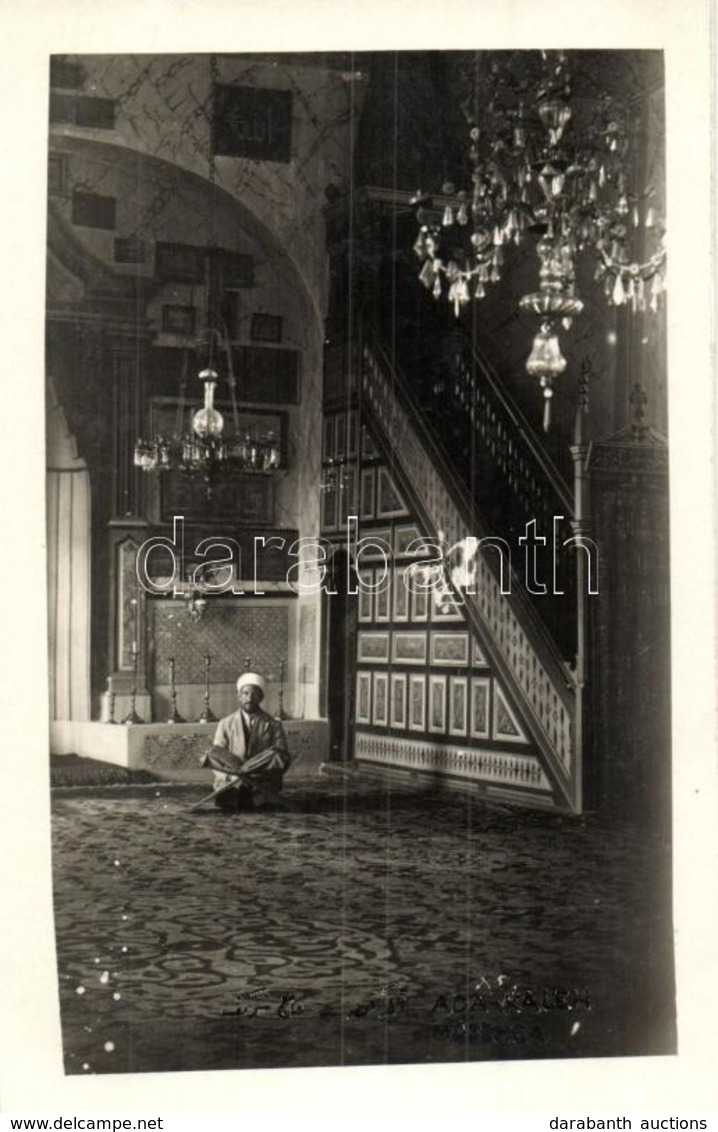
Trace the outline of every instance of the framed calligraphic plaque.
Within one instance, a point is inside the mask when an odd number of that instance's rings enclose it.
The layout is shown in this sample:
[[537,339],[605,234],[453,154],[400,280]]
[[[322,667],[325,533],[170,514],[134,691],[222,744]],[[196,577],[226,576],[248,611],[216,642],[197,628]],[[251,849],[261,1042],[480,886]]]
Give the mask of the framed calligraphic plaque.
[[292,91],[271,90],[248,86],[216,84],[213,90],[212,143],[214,154],[286,163],[291,157]]
[[161,520],[168,522],[176,515],[183,515],[187,521],[220,522],[230,518],[235,525],[265,526],[273,524],[274,506],[274,482],[273,477],[239,471],[235,472],[222,472],[212,484],[209,497],[202,477],[187,476],[181,472],[165,472],[161,478]]

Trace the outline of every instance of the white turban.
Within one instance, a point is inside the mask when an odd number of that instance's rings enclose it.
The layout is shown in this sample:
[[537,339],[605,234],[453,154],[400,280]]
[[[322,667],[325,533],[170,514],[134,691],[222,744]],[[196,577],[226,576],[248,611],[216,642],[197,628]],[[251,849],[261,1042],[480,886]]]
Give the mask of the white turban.
[[266,680],[261,674],[254,672],[246,672],[239,677],[237,681],[237,691],[239,692],[244,687],[248,685],[253,685],[259,688],[264,699],[267,688]]

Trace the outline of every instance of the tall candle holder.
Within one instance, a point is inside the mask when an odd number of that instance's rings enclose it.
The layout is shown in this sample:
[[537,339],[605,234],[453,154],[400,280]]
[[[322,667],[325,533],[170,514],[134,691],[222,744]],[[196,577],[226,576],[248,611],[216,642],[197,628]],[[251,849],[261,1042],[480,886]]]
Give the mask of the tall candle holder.
[[205,723],[216,722],[218,717],[211,711],[209,702],[210,696],[209,690],[210,682],[210,675],[211,657],[208,653],[205,657],[205,681],[204,704],[204,708],[200,716],[197,720],[198,723]]
[[140,724],[144,722],[136,711],[137,682],[138,668],[138,651],[137,642],[133,640],[132,645],[133,667],[133,679],[130,696],[130,711],[123,721],[124,725],[129,725]]
[[275,718],[281,721],[287,719],[287,717],[283,707],[284,699],[285,661],[282,659],[279,666],[279,680],[278,703],[278,709]]
[[115,708],[115,694],[112,687],[112,676],[107,676],[107,690],[106,694],[107,698],[107,717],[105,721],[108,724],[115,724],[114,714]]
[[170,658],[169,662],[170,682],[170,693],[171,709],[167,721],[170,724],[185,722],[184,718],[180,715],[177,709],[176,698],[175,675],[175,663],[174,658]]

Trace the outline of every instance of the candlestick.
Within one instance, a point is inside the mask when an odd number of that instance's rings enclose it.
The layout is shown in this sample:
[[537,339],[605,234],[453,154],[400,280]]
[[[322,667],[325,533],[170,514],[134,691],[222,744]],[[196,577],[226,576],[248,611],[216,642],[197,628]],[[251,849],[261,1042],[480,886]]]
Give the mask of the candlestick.
[[204,708],[197,722],[202,723],[208,723],[217,721],[217,718],[211,710],[209,704],[209,674],[211,663],[211,657],[208,653],[205,657],[205,681],[204,704]]
[[170,724],[186,722],[178,712],[176,702],[175,673],[175,663],[174,658],[170,658],[169,662],[170,682],[170,690],[171,710],[167,722]]
[[251,659],[250,657],[246,657],[244,661],[245,672],[250,670],[251,663]]
[[130,647],[131,654],[134,659],[138,654],[138,603],[136,598],[130,599],[130,607],[131,627],[132,637]]
[[144,722],[141,717],[137,714],[136,709],[137,682],[138,664],[138,654],[136,648],[136,642],[133,642],[133,680],[130,699],[130,711],[123,721],[125,725],[129,725],[140,724]]

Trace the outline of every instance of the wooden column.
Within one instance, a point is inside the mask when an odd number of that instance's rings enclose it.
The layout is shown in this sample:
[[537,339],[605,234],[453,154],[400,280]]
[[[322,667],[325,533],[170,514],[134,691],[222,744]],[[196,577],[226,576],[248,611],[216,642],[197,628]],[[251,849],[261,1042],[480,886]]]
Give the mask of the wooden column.
[[601,807],[648,824],[670,818],[670,618],[669,593],[668,456],[666,441],[648,429],[632,427],[605,441],[592,444],[589,461],[593,510],[593,533],[599,547],[599,593],[594,601],[592,750],[589,792],[591,808]]

